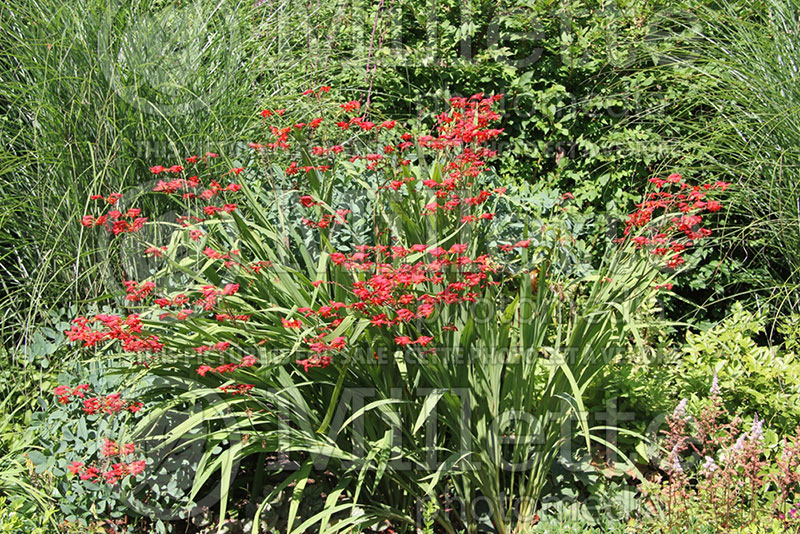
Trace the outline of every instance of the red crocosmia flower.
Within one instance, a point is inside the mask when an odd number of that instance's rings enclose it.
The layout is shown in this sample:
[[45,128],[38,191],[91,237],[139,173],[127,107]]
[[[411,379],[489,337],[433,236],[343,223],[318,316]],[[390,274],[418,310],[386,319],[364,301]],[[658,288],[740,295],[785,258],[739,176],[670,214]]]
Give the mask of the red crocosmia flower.
[[130,224],[130,228],[129,231],[131,232],[135,232],[141,229],[147,221],[149,219],[146,217],[138,217]]
[[684,258],[679,254],[674,254],[667,262],[667,267],[674,269],[684,264],[685,262]]
[[231,171],[234,175],[238,176],[241,172],[245,170],[244,166],[240,168],[235,168],[231,169]]
[[146,466],[146,460],[138,460],[140,461],[135,461],[129,464],[127,468],[130,475],[132,476],[136,476],[143,472]]
[[440,247],[435,247],[435,248],[429,251],[428,253],[433,256],[438,258],[439,257],[445,254],[448,254],[446,250]]
[[320,280],[315,281],[311,282],[311,285],[315,287],[319,287],[320,285],[324,283],[324,281]]
[[179,173],[183,171],[184,169],[184,167],[180,165],[175,165],[173,166],[172,166],[167,170],[171,173]]
[[528,248],[531,242],[531,240],[521,240],[523,241],[518,241],[514,246],[514,247],[519,248]]
[[346,343],[346,339],[345,338],[340,336],[335,338],[331,341],[329,345],[330,349],[335,350],[340,350],[344,347]]
[[162,166],[158,165],[149,168],[150,172],[157,175],[167,170],[166,169],[166,168]]
[[239,289],[239,284],[226,284],[226,285],[222,291],[223,296],[224,295],[229,295],[227,296],[234,295]]
[[112,486],[118,483],[120,479],[124,477],[127,473],[127,466],[122,463],[117,463],[113,465],[111,470],[103,473],[103,477],[105,478],[107,483]]
[[111,231],[114,235],[119,235],[120,233],[129,232],[130,230],[130,225],[125,221],[115,221],[112,226]]
[[349,112],[354,111],[360,109],[361,105],[360,102],[356,101],[350,101],[339,105],[340,108],[344,109],[345,112]]
[[391,249],[393,258],[402,258],[406,256],[407,256],[410,251],[401,246],[392,246]]
[[161,248],[151,246],[145,249],[145,255],[150,255],[154,257],[162,257],[164,252],[166,252],[167,248],[166,246],[160,247]]
[[311,195],[304,195],[300,197],[300,203],[305,207],[310,207],[316,205],[316,203]]
[[298,329],[302,328],[302,321],[298,319],[290,320],[282,317],[281,321],[284,328],[291,329]]
[[144,282],[140,284],[135,281],[123,281],[127,294],[125,299],[134,302],[141,301],[149,295],[155,288],[155,284],[152,282]]
[[378,327],[386,325],[391,324],[387,317],[386,313],[381,313],[373,316],[370,320],[371,324]]
[[100,475],[100,470],[93,466],[89,468],[79,476],[81,480],[92,480],[98,478]]
[[235,371],[238,367],[236,364],[230,363],[229,364],[225,364],[218,366],[214,369],[214,372],[221,374],[227,373]]
[[59,397],[59,401],[63,404],[69,403],[69,398],[71,394],[71,389],[65,385],[61,385],[54,388],[53,393],[54,394]]
[[713,187],[716,188],[721,189],[719,190],[724,191],[732,184],[726,182],[720,181],[718,181],[714,183]]
[[81,384],[77,386],[73,389],[73,394],[81,398],[85,397],[83,392],[87,392],[90,390],[90,386],[87,384]]
[[395,339],[396,344],[403,346],[411,344],[413,342],[410,337],[406,336],[396,336]]
[[250,390],[254,388],[254,384],[232,384],[232,385],[219,386],[220,391],[230,394],[237,395],[235,394],[249,395]]
[[424,346],[426,346],[435,338],[428,336],[420,336],[414,343]]
[[214,370],[213,368],[207,365],[202,365],[196,369],[196,371],[199,375],[204,377],[207,373]]
[[397,315],[399,320],[407,322],[415,318],[415,313],[405,308],[400,308],[402,309],[397,310]]
[[194,155],[187,157],[184,160],[191,164],[194,164],[198,162],[199,158],[198,156]]
[[119,454],[119,448],[117,444],[113,441],[108,439],[104,439],[103,447],[102,445],[101,450],[101,455],[108,457],[114,456]]
[[70,465],[68,467],[67,465],[67,469],[72,475],[76,475],[78,474],[82,471],[84,467],[84,462],[72,461]]
[[251,367],[257,364],[257,358],[253,355],[246,355],[246,356],[242,358],[241,362],[238,367]]
[[215,153],[211,152],[207,152],[204,156],[206,158],[215,158],[219,157],[219,155]]

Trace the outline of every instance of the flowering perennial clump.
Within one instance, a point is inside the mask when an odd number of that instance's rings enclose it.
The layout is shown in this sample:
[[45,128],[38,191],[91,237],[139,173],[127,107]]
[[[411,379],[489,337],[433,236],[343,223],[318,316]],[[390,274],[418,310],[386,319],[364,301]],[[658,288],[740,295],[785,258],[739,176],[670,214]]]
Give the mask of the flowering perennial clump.
[[82,410],[86,413],[90,415],[101,413],[109,414],[113,414],[125,411],[132,413],[138,412],[142,407],[142,402],[124,400],[119,393],[110,394],[103,397],[99,396],[89,396],[90,386],[87,384],[81,384],[74,387],[64,385],[60,385],[53,389],[53,394],[57,396],[59,404],[67,404],[79,398],[82,402]]
[[[504,130],[496,126],[501,116],[493,109],[503,95],[450,98],[450,110],[436,116],[436,128],[429,134],[412,133],[395,120],[372,121],[359,100],[344,101],[329,113],[298,121],[286,109],[262,109],[265,138],[251,142],[247,167],[219,167],[216,153],[187,157],[181,164],[151,166],[150,172],[160,178],[152,192],[186,206],[168,243],[147,243],[143,254],[164,268],[153,280],[124,280],[124,305],[136,311],[123,315],[102,314],[74,319],[68,338],[89,348],[119,340],[119,347],[143,363],[188,376],[225,394],[223,403],[247,406],[247,414],[264,413],[262,378],[283,362],[294,364],[288,376],[312,377],[339,370],[336,392],[342,386],[356,341],[368,345],[377,360],[377,348],[419,356],[420,366],[434,361],[448,343],[472,343],[478,328],[464,320],[464,310],[487,298],[509,306],[504,319],[506,329],[520,328],[523,313],[531,314],[530,303],[508,303],[501,292],[506,286],[564,294],[563,288],[551,287],[542,269],[517,277],[502,267],[540,253],[546,229],[489,239],[490,227],[502,219],[504,202],[510,202],[506,187],[495,187],[486,175],[496,151],[489,147]],[[728,185],[688,186],[678,174],[654,182],[659,191],[650,194],[629,219],[624,234],[640,248],[647,248],[674,269],[682,265],[685,250],[709,234],[701,214],[718,212],[722,205],[710,196]],[[92,480],[103,477],[111,483],[140,474],[143,464],[121,460],[136,450],[134,445],[107,441],[102,449],[106,461],[119,460],[104,467],[75,465],[73,473]],[[344,175],[355,175],[369,191],[369,209],[344,204],[331,190]],[[118,406],[133,412],[120,398],[85,398],[87,391],[64,388],[58,396],[68,402],[77,395],[93,413],[116,413]],[[261,161],[270,172],[268,180],[275,194],[269,211],[254,200],[264,187],[256,179],[250,160]],[[368,238],[334,240],[333,233],[348,232],[366,220],[374,223]],[[679,439],[670,445],[675,476],[685,471],[680,457],[687,445]],[[270,360],[251,354],[261,347],[283,349],[286,360]],[[303,95],[322,104],[331,87],[324,86]],[[92,227],[104,225],[90,214],[81,221]],[[575,198],[566,192],[557,202],[560,209]],[[272,179],[279,179],[289,190],[279,190]],[[526,333],[518,343],[534,343]],[[173,291],[175,278],[186,282]],[[326,417],[319,428],[324,431],[331,419]],[[686,416],[684,404],[675,424]],[[432,153],[430,165],[423,159]]]
[[[67,467],[68,471],[74,476],[78,476],[80,480],[89,481],[93,483],[97,483],[104,482],[110,485],[116,485],[119,481],[128,476],[135,477],[143,472],[146,466],[146,460],[138,460],[127,463],[123,461],[113,462],[110,459],[102,464],[98,464],[87,466],[82,462],[74,461]],[[114,456],[124,457],[134,453],[132,448],[129,452],[119,452],[112,454],[104,455],[109,457]]]
[[[496,152],[485,146],[504,131],[492,126],[501,116],[492,108],[504,95],[478,95],[450,98],[450,111],[438,114],[435,136],[401,132],[396,120],[374,123],[361,114],[361,103],[354,100],[340,104],[340,117],[315,117],[307,122],[291,122],[285,109],[265,109],[261,112],[269,139],[248,145],[259,154],[288,155],[304,135],[310,142],[306,165],[293,158],[284,169],[286,176],[314,173],[323,176],[331,172],[340,156],[352,163],[362,162],[364,172],[380,173],[388,178],[377,187],[377,193],[415,195],[427,199],[421,209],[422,216],[448,216],[454,226],[490,222],[496,214],[484,208],[493,197],[505,194],[506,187],[481,187],[478,182]],[[412,321],[431,318],[441,307],[474,302],[485,287],[500,284],[495,278],[499,265],[491,255],[477,250],[471,255],[469,243],[395,243],[355,246],[353,251],[335,251],[330,254],[332,264],[349,275],[349,299],[296,309],[297,316],[280,316],[280,326],[286,331],[297,331],[308,353],[295,361],[306,371],[314,367],[327,367],[347,343],[345,336],[330,336],[350,314],[354,319],[368,319],[370,326],[388,330],[397,347],[434,345],[437,332],[407,332]],[[731,185],[723,182],[690,187],[678,173],[665,179],[652,178],[657,191],[650,193],[628,220],[624,232],[640,248],[647,248],[655,255],[666,257],[667,267],[676,268],[684,263],[683,252],[712,232],[703,225],[703,212],[714,213],[723,205],[708,196]],[[170,174],[153,188],[154,192],[202,202],[191,212],[176,219],[192,242],[203,242],[202,255],[228,269],[233,280],[241,270],[249,276],[269,276],[273,261],[256,257],[246,262],[242,249],[218,250],[208,240],[207,218],[233,214],[239,206],[227,196],[239,194],[243,185],[222,180],[226,176],[240,176],[245,167],[230,168],[218,178],[202,178],[218,155],[210,152],[202,156],[188,156],[183,164],[151,166],[150,172],[155,175]],[[243,325],[253,317],[225,298],[238,294],[242,282],[228,282],[220,287],[210,284],[173,295],[158,295],[154,281],[124,281],[127,301],[147,306],[152,303],[162,310],[156,317],[166,326],[171,319],[183,322],[210,312],[218,322]],[[158,334],[143,335],[140,315],[117,316],[100,314],[91,319],[79,316],[67,334],[72,341],[82,341],[87,348],[109,339],[121,340],[123,351],[159,354],[165,346]],[[321,231],[346,223],[350,209],[326,209],[311,181],[305,187],[298,182],[298,205],[317,214],[300,218],[302,225]],[[369,153],[351,153],[344,143],[330,143],[321,132],[330,119],[342,133],[354,131],[371,136],[380,149]],[[418,148],[440,153],[444,162],[439,179],[423,178],[403,171]],[[202,378],[211,372],[220,375],[250,365],[205,363],[195,369]],[[229,340],[192,347],[196,354],[221,353],[231,345]],[[530,238],[496,245],[498,255],[529,248]],[[168,247],[147,246],[144,254],[162,258]],[[324,87],[304,94],[320,100],[330,91]],[[113,205],[122,197],[115,193],[104,200]],[[313,288],[331,281],[311,280]],[[87,226],[95,225],[96,219],[86,216]],[[574,197],[569,193],[563,194],[562,202]],[[456,330],[455,326],[445,325],[443,331]],[[671,282],[657,287],[671,289]],[[139,215],[137,210],[129,210],[128,215]]]
[[[136,449],[135,443],[119,443],[105,437],[99,451],[101,458],[97,461],[72,461],[67,467],[68,472],[81,480],[96,483],[104,482],[110,485],[116,485],[119,481],[128,476],[135,477],[143,472],[146,466],[146,459],[133,460]],[[87,384],[80,384],[73,387],[65,385],[60,385],[53,389],[53,393],[61,404],[69,404],[74,401],[78,401],[82,411],[88,415],[111,416],[125,412],[134,414],[140,411],[143,406],[141,402],[123,399],[120,393],[115,393],[103,396],[90,396],[91,387]]]
[[689,519],[699,516],[725,532],[745,525],[776,521],[787,529],[796,528],[794,501],[800,489],[800,426],[794,437],[785,437],[773,447],[766,442],[764,423],[756,414],[749,427],[742,428],[742,420],[738,417],[731,418],[723,404],[716,375],[708,398],[695,417],[688,412],[686,400],[682,400],[672,415],[667,417],[668,430],[663,444],[665,449],[670,451],[666,463],[667,480],[657,487],[655,494],[666,502],[670,525],[679,526]]
[[71,342],[82,341],[85,347],[92,347],[105,340],[120,340],[123,351],[135,353],[143,352],[158,353],[163,349],[164,345],[156,335],[146,335],[142,333],[143,325],[139,314],[131,314],[125,317],[111,314],[97,314],[93,318],[79,317],[73,319],[71,329],[65,332]]
[[651,177],[650,182],[654,184],[657,190],[647,194],[645,201],[637,205],[638,210],[629,215],[624,232],[626,236],[637,230],[646,229],[645,233],[633,236],[631,240],[640,248],[648,248],[651,254],[666,258],[667,267],[674,269],[679,267],[685,263],[683,252],[698,242],[712,234],[712,230],[703,225],[703,212],[714,213],[722,209],[722,203],[708,196],[717,191],[725,191],[731,184],[718,181],[713,184],[692,186],[685,182],[680,174],[671,174],[665,179]]

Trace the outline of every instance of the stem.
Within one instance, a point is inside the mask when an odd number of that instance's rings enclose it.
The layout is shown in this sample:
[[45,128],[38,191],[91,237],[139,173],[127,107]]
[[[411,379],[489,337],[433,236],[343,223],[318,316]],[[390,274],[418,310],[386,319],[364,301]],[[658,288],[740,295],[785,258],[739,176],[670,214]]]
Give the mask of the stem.
[[341,370],[333,391],[328,409],[324,418],[316,433],[323,434],[328,430],[336,408],[337,402],[336,402],[340,395],[343,386],[344,378],[349,368],[350,363],[350,359],[348,356]]
[[375,73],[377,66],[377,62],[370,71],[370,66],[377,27],[380,20],[380,15],[384,4],[384,0],[380,0],[380,1],[377,7],[371,35],[367,59],[366,70],[369,77],[369,85],[365,105],[365,112],[368,112],[369,108]]

